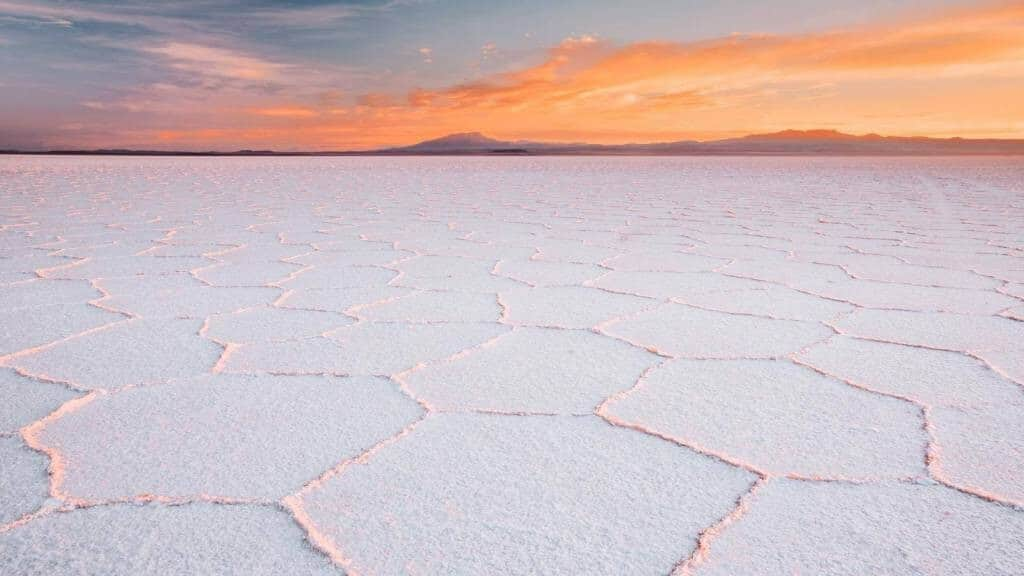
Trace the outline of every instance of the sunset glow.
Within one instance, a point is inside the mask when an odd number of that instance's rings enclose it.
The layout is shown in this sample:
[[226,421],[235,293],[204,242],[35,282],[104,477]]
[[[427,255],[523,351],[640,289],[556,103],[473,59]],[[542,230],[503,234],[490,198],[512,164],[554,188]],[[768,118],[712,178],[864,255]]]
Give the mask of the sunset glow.
[[[0,1],[0,64],[3,68],[0,148],[126,147],[201,150],[212,149],[345,150],[405,144],[454,132],[480,131],[496,138],[611,143],[720,138],[787,129],[829,128],[858,134],[1024,138],[1024,3],[917,3],[872,8],[859,18],[808,18],[799,31],[781,24],[782,16],[802,7],[779,7],[780,16],[752,23],[752,13],[737,17],[730,31],[701,36],[681,26],[678,38],[655,26],[638,26],[628,35],[615,26],[611,12],[596,6],[585,29],[554,12],[539,33],[526,27],[527,18],[514,19],[521,30],[503,29],[476,9],[451,22],[453,8],[432,3],[324,4],[236,8],[245,14],[246,27],[228,23],[225,10],[209,12],[171,3],[164,6]],[[666,17],[716,17],[691,8],[684,16],[665,6]],[[540,6],[533,18],[546,19]]]

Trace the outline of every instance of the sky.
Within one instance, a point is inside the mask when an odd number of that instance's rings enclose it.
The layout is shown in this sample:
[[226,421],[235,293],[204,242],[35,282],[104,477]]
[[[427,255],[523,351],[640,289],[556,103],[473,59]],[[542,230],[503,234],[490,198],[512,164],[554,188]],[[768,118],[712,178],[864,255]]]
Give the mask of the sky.
[[498,139],[609,143],[716,139],[788,129],[834,129],[846,132],[912,136],[1024,138],[1024,2],[974,2],[959,0],[787,0],[675,0],[524,0],[501,2],[425,0],[299,1],[176,0],[62,1],[0,0],[0,149],[127,148],[177,150],[355,150],[405,144],[458,132],[481,132]]

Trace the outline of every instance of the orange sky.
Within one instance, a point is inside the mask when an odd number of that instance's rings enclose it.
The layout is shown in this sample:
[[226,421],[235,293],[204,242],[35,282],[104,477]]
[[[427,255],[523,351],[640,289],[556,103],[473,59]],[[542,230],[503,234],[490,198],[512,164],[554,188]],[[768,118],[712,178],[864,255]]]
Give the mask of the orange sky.
[[[731,35],[687,44],[661,41],[620,44],[586,35],[567,37],[530,63],[458,84],[393,92],[364,89],[338,97],[312,96],[300,87],[305,78],[315,78],[317,72],[240,51],[172,41],[144,50],[178,71],[241,81],[280,80],[290,88],[260,95],[236,91],[209,92],[200,101],[180,87],[148,88],[147,99],[88,103],[98,110],[132,106],[157,113],[162,109],[178,115],[173,127],[130,126],[120,133],[127,144],[177,148],[361,149],[409,143],[454,132],[479,131],[496,138],[609,143],[717,138],[785,129],[830,128],[848,132],[906,135],[1024,138],[1024,3],[1016,2],[940,11],[849,28],[801,34]],[[426,65],[438,58],[427,48],[419,49]],[[190,104],[176,108],[167,103],[176,98]]]

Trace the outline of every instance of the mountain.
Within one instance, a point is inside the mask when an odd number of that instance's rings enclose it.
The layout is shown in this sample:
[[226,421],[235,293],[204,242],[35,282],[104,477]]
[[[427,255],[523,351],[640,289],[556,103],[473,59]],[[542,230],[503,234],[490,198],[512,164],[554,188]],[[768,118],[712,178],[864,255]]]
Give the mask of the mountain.
[[946,155],[1024,155],[1024,140],[943,138],[881,136],[877,134],[855,135],[827,129],[811,130],[791,130],[710,141],[696,141],[690,140],[655,143],[608,145],[577,143],[546,143],[523,141],[504,141],[491,138],[477,132],[454,134],[408,146],[375,151],[376,154],[455,155],[529,154],[542,155],[823,155],[828,156],[851,155],[913,156]]
[[744,135],[743,139],[748,140],[784,140],[788,141],[799,140],[844,140],[867,139],[876,139],[881,137],[876,134],[871,134],[863,136],[859,136],[845,133],[830,129],[796,130],[790,129],[772,133]]
[[421,142],[408,146],[390,149],[391,152],[442,154],[493,152],[497,150],[515,148],[515,144],[494,139],[486,136],[479,132],[469,132],[446,135],[442,137]]

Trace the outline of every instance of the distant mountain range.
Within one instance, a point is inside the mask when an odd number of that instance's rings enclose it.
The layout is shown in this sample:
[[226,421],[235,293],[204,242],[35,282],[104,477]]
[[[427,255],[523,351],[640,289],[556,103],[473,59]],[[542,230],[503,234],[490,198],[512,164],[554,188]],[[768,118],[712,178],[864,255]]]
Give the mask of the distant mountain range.
[[655,143],[606,145],[583,143],[559,143],[497,140],[476,132],[456,134],[407,146],[380,150],[379,154],[445,155],[684,155],[984,155],[1000,154],[1024,155],[1024,140],[905,137],[882,136],[875,134],[853,135],[831,130],[786,130],[779,132],[711,141],[689,140]]
[[853,135],[831,130],[787,130],[778,132],[711,141],[688,140],[654,143],[604,145],[600,144],[496,140],[477,132],[453,134],[407,146],[367,151],[303,152],[278,152],[270,150],[242,150],[234,152],[187,152],[111,149],[89,150],[58,150],[39,152],[22,152],[14,150],[0,150],[0,154],[67,154],[237,156],[400,155],[650,155],[677,156],[720,156],[741,155],[764,156],[929,156],[952,155],[1024,155],[1024,139],[981,139],[881,136],[877,134]]

